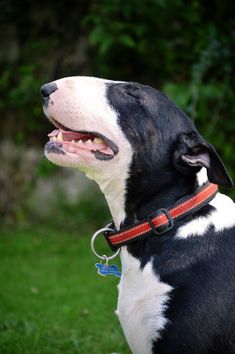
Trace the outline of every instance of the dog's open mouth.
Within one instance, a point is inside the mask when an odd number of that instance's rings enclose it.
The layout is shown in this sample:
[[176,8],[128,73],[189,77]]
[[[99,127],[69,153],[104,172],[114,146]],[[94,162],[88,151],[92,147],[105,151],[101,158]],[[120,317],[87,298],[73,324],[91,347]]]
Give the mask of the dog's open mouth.
[[48,136],[50,140],[47,144],[46,148],[48,152],[69,153],[78,155],[86,153],[92,153],[97,159],[102,160],[109,160],[113,158],[118,152],[118,148],[116,144],[106,137],[99,133],[94,132],[78,131],[72,131],[64,127],[60,129],[53,130]]

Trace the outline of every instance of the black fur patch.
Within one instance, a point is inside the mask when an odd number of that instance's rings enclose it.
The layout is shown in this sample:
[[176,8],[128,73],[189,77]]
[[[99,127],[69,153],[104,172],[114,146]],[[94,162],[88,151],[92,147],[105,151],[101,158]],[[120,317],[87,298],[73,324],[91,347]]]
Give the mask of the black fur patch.
[[108,155],[101,152],[97,150],[95,151],[91,150],[91,151],[94,155],[96,159],[103,161],[107,161],[113,159],[114,155]]
[[65,153],[62,148],[62,145],[58,143],[51,141],[49,141],[45,146],[45,152],[47,153],[51,153],[62,154],[64,155]]
[[[182,174],[174,168],[172,163],[174,147],[181,132],[185,132],[196,131],[194,125],[183,112],[179,109],[162,93],[150,87],[132,83],[117,83],[108,86],[107,95],[109,102],[118,114],[120,126],[133,148],[134,152],[133,160],[130,169],[130,176],[127,182],[126,211],[129,217],[141,219],[153,211],[158,208],[166,207],[174,203],[179,197],[190,193],[194,190],[195,184],[195,173],[189,177]],[[171,187],[171,193],[168,192]]]

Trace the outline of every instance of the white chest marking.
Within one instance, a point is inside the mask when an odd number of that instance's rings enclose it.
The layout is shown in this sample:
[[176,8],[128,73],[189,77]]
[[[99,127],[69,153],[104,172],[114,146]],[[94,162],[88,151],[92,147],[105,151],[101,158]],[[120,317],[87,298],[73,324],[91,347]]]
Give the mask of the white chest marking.
[[140,262],[129,253],[127,252],[126,247],[122,247],[121,253],[122,269],[122,275],[120,283],[118,287],[119,291],[118,307],[116,312],[118,316],[128,343],[131,349],[134,354],[149,354],[151,353],[153,341],[160,337],[159,331],[165,327],[167,320],[164,316],[164,310],[169,299],[169,292],[173,289],[171,286],[160,281],[157,275],[154,273],[151,260],[141,271],[140,266]]

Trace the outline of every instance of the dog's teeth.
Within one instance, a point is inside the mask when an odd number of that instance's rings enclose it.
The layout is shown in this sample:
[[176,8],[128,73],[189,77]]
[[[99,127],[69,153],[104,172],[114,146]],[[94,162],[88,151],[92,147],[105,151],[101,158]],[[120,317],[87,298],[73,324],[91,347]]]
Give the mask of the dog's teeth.
[[55,136],[50,139],[53,141],[57,141],[57,136],[56,138]]
[[89,139],[85,142],[88,143],[92,143],[91,139]]
[[95,138],[93,142],[96,144],[103,144],[103,140],[100,138]]
[[73,143],[75,143],[75,140],[70,141]]
[[63,135],[61,131],[60,131],[57,136],[57,140],[59,141],[63,141]]

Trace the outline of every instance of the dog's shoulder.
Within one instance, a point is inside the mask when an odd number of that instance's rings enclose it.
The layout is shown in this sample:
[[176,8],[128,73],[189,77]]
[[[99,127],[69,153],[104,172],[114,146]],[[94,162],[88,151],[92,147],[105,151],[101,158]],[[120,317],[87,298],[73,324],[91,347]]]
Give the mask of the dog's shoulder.
[[[167,243],[154,258],[153,264],[155,271],[159,273],[162,279],[172,285],[178,287],[186,281],[193,283],[190,278],[194,275],[198,279],[205,277],[207,272],[212,276],[212,281],[216,281],[216,275],[228,272],[235,274],[235,204],[232,199],[223,194],[218,193],[215,198],[196,215],[181,223],[177,230],[175,235],[170,242],[170,248]],[[224,282],[226,281],[227,277],[225,277]]]
[[[185,351],[188,346],[195,349],[194,353],[203,352],[203,344],[216,353],[226,352],[231,353],[231,349],[235,344],[234,328],[235,322],[234,300],[235,286],[235,204],[230,198],[222,194],[217,194],[204,215],[199,216],[179,227],[176,236],[172,242],[169,251],[166,249],[161,256],[154,259],[154,271],[159,274],[161,280],[172,287],[170,295],[170,300],[164,314],[167,320],[161,336],[155,343],[154,348],[158,354],[165,353],[166,347],[175,352],[182,349],[182,343],[185,343]],[[210,341],[211,337],[218,338],[216,345]],[[226,336],[231,340],[230,346],[226,340]],[[190,327],[188,321],[190,317]]]

